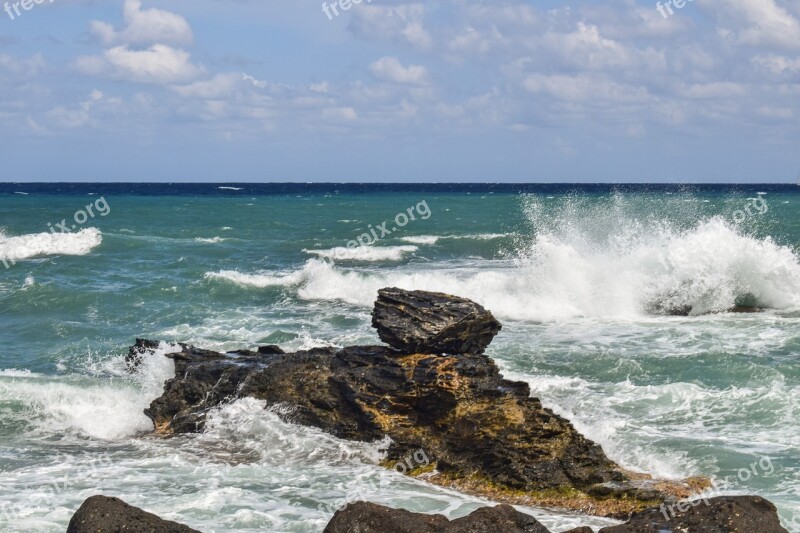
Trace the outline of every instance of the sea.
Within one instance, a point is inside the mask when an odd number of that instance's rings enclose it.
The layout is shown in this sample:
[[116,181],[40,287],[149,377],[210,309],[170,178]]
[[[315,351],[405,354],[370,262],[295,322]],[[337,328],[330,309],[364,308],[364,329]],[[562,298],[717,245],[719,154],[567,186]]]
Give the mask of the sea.
[[[259,184],[52,184],[4,183],[0,193],[0,532],[63,532],[76,509],[89,495],[106,494],[205,532],[321,532],[333,513],[348,502],[362,500],[456,518],[492,502],[434,486],[379,465],[389,442],[349,442],[281,420],[281,408],[250,399],[229,402],[210,413],[205,433],[167,438],[153,437],[151,421],[142,413],[175,371],[170,359],[153,355],[135,375],[128,372],[123,358],[137,337],[163,341],[160,354],[183,342],[219,351],[278,344],[286,350],[380,343],[369,317],[379,288],[391,286],[444,292],[470,298],[491,310],[504,326],[487,351],[508,378],[529,382],[533,395],[601,446],[621,466],[664,478],[711,477],[719,494],[756,494],[773,501],[787,530],[800,533],[800,187],[793,185]],[[583,524],[598,529],[616,521],[536,508],[522,508],[557,533]],[[761,312],[731,313],[736,306]]]

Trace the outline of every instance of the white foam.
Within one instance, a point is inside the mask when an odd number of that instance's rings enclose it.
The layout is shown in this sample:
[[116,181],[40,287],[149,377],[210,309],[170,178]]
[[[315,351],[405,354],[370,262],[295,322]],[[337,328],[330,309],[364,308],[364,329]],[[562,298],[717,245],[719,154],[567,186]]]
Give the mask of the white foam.
[[156,354],[145,358],[135,374],[127,375],[122,357],[106,360],[107,370],[114,374],[114,379],[107,374],[97,378],[75,375],[56,377],[42,376],[23,371],[6,371],[0,374],[0,402],[21,403],[25,410],[20,414],[33,429],[49,435],[56,433],[77,434],[110,441],[126,438],[141,432],[153,431],[152,422],[142,413],[152,400],[162,394],[164,381],[174,376],[174,362],[162,355],[176,348],[163,343]]
[[304,278],[303,272],[291,272],[277,275],[265,273],[247,274],[236,271],[224,270],[217,272],[209,272],[204,275],[206,279],[214,280],[221,279],[242,286],[261,288],[280,286],[290,286],[300,284]]
[[437,243],[442,237],[438,236],[410,236],[401,238],[401,240],[414,244],[425,245],[433,245]]
[[223,242],[228,239],[226,239],[218,236],[211,238],[194,238],[195,242],[207,244],[217,244]]
[[414,244],[429,245],[437,244],[439,241],[447,239],[458,240],[472,239],[477,240],[491,240],[508,237],[510,234],[490,233],[483,234],[452,235],[442,236],[438,236],[428,235],[416,236],[402,237],[401,240]]
[[407,254],[412,253],[418,250],[417,246],[387,246],[383,247],[373,246],[361,246],[357,247],[337,247],[325,250],[302,250],[306,253],[316,255],[321,258],[336,261],[370,262],[393,261],[401,261]]
[[237,191],[244,190],[241,188],[225,186],[221,186],[217,188],[220,190],[228,190]]
[[[206,277],[223,278],[238,284],[260,287],[280,285],[293,288],[303,300],[335,300],[371,308],[378,290],[386,286],[446,292],[474,299],[502,318],[535,321],[555,321],[581,317],[636,319],[651,314],[656,306],[667,308],[691,307],[694,314],[725,311],[747,296],[759,306],[781,310],[800,309],[800,259],[791,248],[777,244],[770,238],[756,238],[721,217],[701,220],[693,226],[678,228],[660,220],[646,221],[625,214],[626,206],[614,205],[604,211],[586,209],[581,204],[554,216],[552,212],[530,214],[536,231],[514,260],[484,260],[477,263],[409,265],[391,270],[344,268],[312,258],[301,269],[290,272],[249,274],[221,272]],[[355,249],[367,259],[380,248]]]
[[101,232],[95,228],[87,228],[75,233],[53,233],[47,232],[8,237],[4,233],[0,233],[0,259],[18,261],[31,258],[58,255],[65,255],[80,256],[89,254],[92,250],[101,244],[102,240]]

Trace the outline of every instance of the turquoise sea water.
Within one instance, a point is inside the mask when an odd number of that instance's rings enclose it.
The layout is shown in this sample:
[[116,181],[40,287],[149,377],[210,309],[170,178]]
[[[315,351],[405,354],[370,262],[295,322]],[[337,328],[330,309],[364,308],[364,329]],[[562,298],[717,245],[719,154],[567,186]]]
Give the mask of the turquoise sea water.
[[[505,326],[488,351],[509,377],[530,382],[534,394],[600,444],[621,465],[663,477],[710,476],[730,483],[723,493],[756,493],[774,501],[788,530],[800,531],[800,190],[789,186],[714,187],[233,185],[167,186],[2,184],[0,192],[0,531],[63,531],[72,513],[87,496],[103,492],[207,532],[259,531],[318,532],[341,502],[366,498],[384,504],[460,516],[486,503],[387,472],[377,466],[382,443],[346,443],[309,428],[291,426],[256,401],[239,401],[214,412],[206,434],[165,440],[147,436],[152,426],[142,412],[173,372],[168,360],[154,357],[137,376],[126,374],[122,357],[137,336],[233,350],[275,342],[287,349],[379,342],[369,323],[377,288],[387,286],[444,291],[472,298],[492,310]],[[532,508],[531,513],[557,532],[582,524],[598,526],[611,522]],[[724,312],[738,303],[765,308],[755,315]],[[657,314],[662,308],[693,309],[692,317],[670,317]],[[373,240],[383,222],[387,234],[370,246],[352,247],[354,239]]]

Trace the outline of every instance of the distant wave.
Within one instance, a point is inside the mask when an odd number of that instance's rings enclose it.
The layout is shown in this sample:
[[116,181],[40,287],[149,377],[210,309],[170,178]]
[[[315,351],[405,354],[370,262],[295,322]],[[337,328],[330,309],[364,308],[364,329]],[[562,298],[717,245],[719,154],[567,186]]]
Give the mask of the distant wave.
[[14,194],[21,195],[26,195],[26,196],[30,194],[26,192],[15,191],[17,192],[14,192]]
[[316,255],[321,258],[337,261],[375,262],[384,261],[399,261],[403,259],[406,254],[415,252],[419,249],[415,246],[388,246],[384,247],[372,246],[360,246],[354,248],[340,247],[324,250],[302,250],[306,253]]
[[227,239],[221,238],[223,237],[215,236],[217,237],[209,238],[195,238],[194,241],[200,243],[211,244],[215,244],[220,243],[225,241]]
[[236,271],[226,270],[218,272],[209,272],[205,274],[205,279],[216,280],[224,280],[239,285],[259,288],[263,288],[279,286],[293,286],[303,281],[303,273],[290,273],[273,275],[265,273],[261,274],[247,274]]
[[479,234],[457,235],[442,236],[428,235],[401,237],[401,241],[408,242],[413,244],[428,245],[432,245],[436,244],[441,240],[447,239],[460,240],[464,239],[485,240],[490,240],[504,238],[509,236],[509,234],[487,233],[489,234]]
[[402,241],[407,242],[414,244],[425,245],[433,245],[437,243],[442,237],[438,236],[411,236],[401,238]]
[[239,191],[244,189],[242,188],[232,187],[226,186],[221,186],[217,188],[220,190],[226,190]]
[[17,261],[31,258],[58,255],[66,255],[79,256],[86,255],[102,243],[102,234],[97,228],[87,228],[75,233],[51,233],[47,232],[10,237],[0,232],[0,259]]

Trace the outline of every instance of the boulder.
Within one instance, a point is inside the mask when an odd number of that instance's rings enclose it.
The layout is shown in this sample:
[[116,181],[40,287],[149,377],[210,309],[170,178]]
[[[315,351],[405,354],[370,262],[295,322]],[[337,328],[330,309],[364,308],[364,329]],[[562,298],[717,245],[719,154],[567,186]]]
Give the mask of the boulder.
[[89,497],[75,513],[68,524],[67,533],[104,533],[127,532],[168,533],[201,533],[196,530],[184,525],[175,522],[164,520],[155,515],[138,508],[131,506],[117,498],[102,496]]
[[599,533],[650,533],[679,532],[687,531],[693,533],[787,533],[780,523],[776,507],[770,502],[757,496],[726,496],[709,499],[696,500],[691,502],[683,501],[676,504],[651,509],[635,515],[625,524],[601,529]]
[[469,300],[440,293],[420,291],[410,291],[394,288],[388,288],[380,290],[372,315],[372,324],[378,331],[381,340],[393,347],[406,353],[445,354],[482,354],[495,336],[501,330],[501,325],[488,310]]
[[372,442],[391,437],[385,466],[391,466],[421,449],[429,461],[409,467],[410,475],[424,475],[428,481],[507,503],[568,508],[600,515],[627,518],[632,512],[644,510],[670,498],[668,489],[688,490],[683,484],[655,484],[645,476],[632,477],[607,458],[599,446],[582,436],[571,423],[543,406],[526,383],[504,380],[495,362],[485,355],[467,354],[452,356],[406,353],[383,346],[359,346],[340,349],[323,348],[286,354],[262,354],[247,351],[222,353],[182,346],[182,351],[165,355],[175,361],[176,376],[165,383],[164,393],[145,410],[160,435],[202,431],[208,411],[234,398],[253,397],[271,405],[291,405],[290,412],[280,411],[286,421],[320,428],[338,437],[356,441]]
[[414,513],[404,510],[394,509],[366,502],[358,502],[349,505],[344,509],[337,512],[322,533],[500,533],[550,533],[547,529],[531,516],[517,511],[509,505],[481,508],[465,517],[451,521],[441,515],[431,515]]

